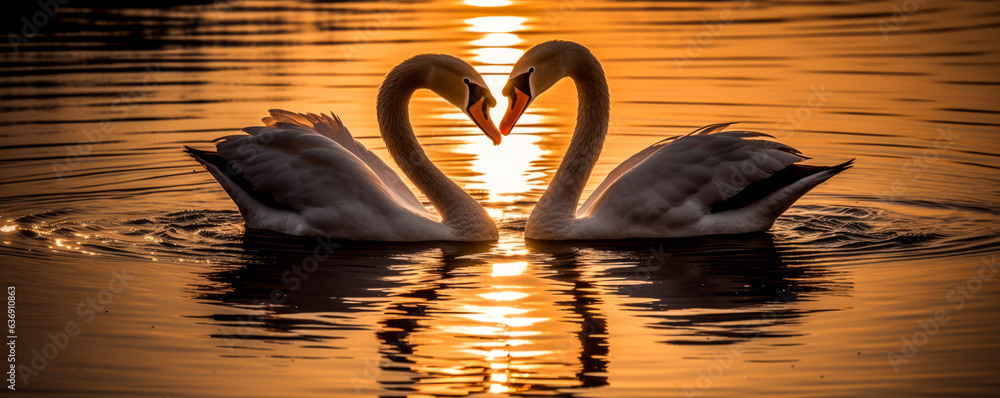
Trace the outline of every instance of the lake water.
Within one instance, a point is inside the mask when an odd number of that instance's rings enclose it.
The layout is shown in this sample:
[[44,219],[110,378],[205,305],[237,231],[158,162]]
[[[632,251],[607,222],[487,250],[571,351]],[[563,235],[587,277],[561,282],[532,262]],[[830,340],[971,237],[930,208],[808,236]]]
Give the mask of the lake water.
[[[491,395],[619,397],[706,396],[988,396],[999,388],[1000,279],[997,273],[1000,148],[999,3],[967,1],[727,2],[535,1],[297,2],[221,0],[162,9],[86,9],[67,4],[27,41],[5,46],[0,58],[0,256],[3,283],[16,289],[17,391],[46,396],[442,396]],[[576,114],[575,87],[567,80],[539,98],[501,147],[494,147],[462,113],[426,91],[416,95],[410,108],[416,132],[432,160],[487,207],[501,228],[500,242],[487,244],[367,244],[300,239],[246,231],[235,206],[210,175],[180,150],[181,144],[210,149],[213,139],[259,123],[269,108],[337,113],[364,144],[388,160],[375,123],[374,98],[382,77],[394,64],[417,53],[442,52],[465,58],[483,73],[497,96],[518,56],[534,44],[557,37],[586,44],[603,63],[613,93],[610,135],[587,192],[618,163],[653,142],[717,122],[740,121],[742,128],[770,133],[826,166],[857,157],[856,166],[808,193],[766,233],[747,236],[579,245],[525,244],[522,226],[566,150]],[[21,32],[22,22],[16,15],[2,32]],[[17,11],[31,17],[41,9],[32,3]]]

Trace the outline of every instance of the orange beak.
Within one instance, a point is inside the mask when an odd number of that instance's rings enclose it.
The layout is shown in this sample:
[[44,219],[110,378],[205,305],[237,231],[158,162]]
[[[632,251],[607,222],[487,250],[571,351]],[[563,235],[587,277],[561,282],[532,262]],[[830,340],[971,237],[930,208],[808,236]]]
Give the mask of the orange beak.
[[528,104],[529,96],[522,92],[520,89],[514,88],[518,95],[515,96],[516,102],[511,104],[511,107],[506,112],[500,124],[500,132],[504,135],[508,135],[525,110]]
[[498,145],[501,143],[502,137],[493,122],[489,120],[488,112],[486,113],[487,108],[482,105],[486,97],[482,97],[478,101],[468,108],[468,113],[479,128],[493,141],[494,145]]

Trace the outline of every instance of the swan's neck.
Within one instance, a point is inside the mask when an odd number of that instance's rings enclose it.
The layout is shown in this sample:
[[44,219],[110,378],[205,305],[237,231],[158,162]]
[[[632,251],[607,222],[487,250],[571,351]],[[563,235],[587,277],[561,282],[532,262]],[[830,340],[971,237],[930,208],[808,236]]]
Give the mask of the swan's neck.
[[553,230],[566,231],[576,220],[575,212],[586,183],[600,155],[607,132],[609,119],[610,101],[606,78],[599,62],[588,50],[568,55],[571,61],[566,75],[574,80],[578,93],[578,110],[576,126],[568,149],[550,185],[539,201],[529,218],[526,231],[533,231]]
[[377,102],[377,115],[381,134],[391,156],[403,172],[428,199],[442,216],[442,223],[454,229],[461,240],[478,241],[497,240],[496,226],[483,207],[449,178],[430,161],[417,140],[409,119],[408,106],[413,93],[424,86],[425,73],[417,68],[408,68],[403,65],[391,71],[379,91]]

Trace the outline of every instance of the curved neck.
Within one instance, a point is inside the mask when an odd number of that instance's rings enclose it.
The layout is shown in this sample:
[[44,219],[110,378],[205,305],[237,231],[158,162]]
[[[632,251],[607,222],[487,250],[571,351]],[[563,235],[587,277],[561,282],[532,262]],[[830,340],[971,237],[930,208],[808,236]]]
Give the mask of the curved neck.
[[[578,109],[576,126],[567,151],[552,181],[533,211],[529,221],[533,218],[561,225],[568,221],[575,220],[575,213],[586,183],[601,153],[608,128],[610,105],[610,98],[607,82],[602,68],[598,60],[586,48],[566,54],[566,76],[574,80],[578,93]],[[537,214],[545,217],[533,217]]]
[[418,89],[426,87],[426,69],[416,65],[405,63],[398,66],[387,75],[379,91],[377,101],[377,116],[380,132],[390,154],[402,171],[427,198],[442,216],[442,223],[455,229],[459,237],[471,240],[497,240],[496,226],[483,207],[432,163],[423,150],[417,139],[410,123],[408,106],[413,93]]

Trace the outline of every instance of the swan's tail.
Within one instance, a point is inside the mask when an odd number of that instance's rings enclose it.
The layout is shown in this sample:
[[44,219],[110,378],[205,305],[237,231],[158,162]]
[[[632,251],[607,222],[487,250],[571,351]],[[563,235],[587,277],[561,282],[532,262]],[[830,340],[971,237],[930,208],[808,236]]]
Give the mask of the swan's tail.
[[712,206],[711,212],[726,224],[740,224],[745,226],[747,231],[763,231],[769,229],[780,215],[793,205],[797,200],[817,186],[838,174],[852,167],[854,158],[843,163],[832,166],[815,166],[792,164],[768,177],[749,185],[733,197]]
[[735,195],[725,200],[712,204],[711,213],[717,213],[746,207],[764,200],[773,195],[787,191],[784,195],[779,195],[783,200],[787,200],[787,205],[779,211],[779,215],[803,195],[815,187],[843,171],[853,167],[854,158],[843,163],[832,166],[816,166],[796,164],[792,164],[768,177],[750,184]]
[[247,210],[265,206],[272,209],[295,211],[291,207],[276,200],[271,193],[255,191],[252,183],[241,174],[235,171],[231,163],[216,152],[203,151],[185,145],[184,150],[210,172],[238,206],[245,219],[249,216]]

